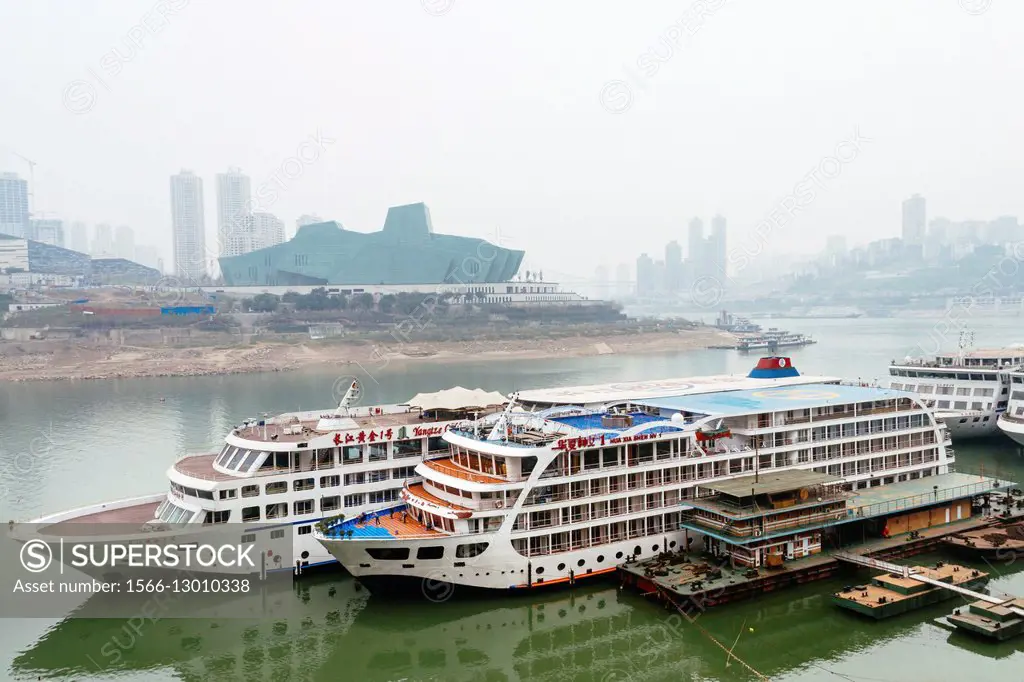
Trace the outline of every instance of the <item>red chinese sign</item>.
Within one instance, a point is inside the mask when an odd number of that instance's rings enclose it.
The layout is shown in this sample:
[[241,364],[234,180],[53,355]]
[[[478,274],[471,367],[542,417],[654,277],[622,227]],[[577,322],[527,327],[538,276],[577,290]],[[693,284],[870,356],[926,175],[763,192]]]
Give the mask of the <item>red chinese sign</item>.
[[430,427],[420,427],[418,426],[413,428],[413,433],[414,437],[426,437],[439,435],[449,430],[451,424],[446,424]]
[[565,439],[561,439],[556,442],[554,449],[559,450],[575,450],[588,447],[620,444],[644,441],[656,438],[662,434],[638,434],[631,436],[608,438],[604,435]]
[[440,435],[449,430],[451,424],[445,424],[434,426],[413,426],[411,435],[407,434],[405,427],[401,427],[396,434],[393,428],[345,433],[336,433],[333,438],[333,443],[338,446],[346,444],[359,444],[383,442],[390,441],[394,439],[419,438]]

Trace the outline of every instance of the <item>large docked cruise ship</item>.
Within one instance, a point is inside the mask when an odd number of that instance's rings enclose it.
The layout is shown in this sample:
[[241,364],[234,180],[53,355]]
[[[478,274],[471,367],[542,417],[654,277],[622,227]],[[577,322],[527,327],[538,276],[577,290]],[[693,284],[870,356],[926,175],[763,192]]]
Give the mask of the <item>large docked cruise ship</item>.
[[405,486],[402,503],[366,518],[329,523],[314,535],[372,592],[389,593],[405,587],[420,591],[427,582],[508,591],[571,582],[609,572],[628,557],[647,557],[704,540],[680,528],[681,515],[697,486],[764,471],[805,468],[844,478],[850,487],[861,488],[946,473],[954,460],[945,426],[917,394],[861,385],[847,385],[829,377],[801,377],[787,358],[764,358],[747,377],[697,377],[693,379],[521,392],[500,415],[483,420],[486,428],[450,430],[444,435],[450,455],[417,466],[422,482]]
[[891,388],[915,392],[935,407],[939,416],[946,424],[954,440],[997,435],[997,419],[1007,408],[1010,387],[1009,374],[1011,369],[1024,365],[1024,347],[967,351],[962,337],[959,352],[939,354],[928,360],[905,359],[902,363],[892,362],[889,369]]
[[293,537],[290,542],[276,544],[293,548],[294,557],[282,557],[280,570],[301,570],[335,563],[335,559],[311,535],[314,524],[334,516],[353,517],[394,503],[411,480],[417,480],[416,467],[422,460],[449,455],[449,446],[440,436],[452,427],[474,417],[499,412],[507,400],[502,394],[458,387],[435,393],[417,395],[405,404],[356,406],[362,389],[354,380],[337,408],[320,411],[294,412],[260,420],[251,419],[231,430],[219,452],[184,456],[168,468],[169,491],[118,500],[52,514],[16,525],[11,534],[22,541],[101,533],[106,524],[116,524],[119,542],[132,540],[125,533],[137,527],[137,537],[160,539],[170,536],[194,536],[197,532],[227,524],[247,524],[243,541],[254,542],[257,531],[274,539]]
[[1008,404],[1004,413],[999,416],[997,423],[998,429],[1019,445],[1024,447],[1024,368],[1020,368],[1007,374],[1010,384],[1010,392]]

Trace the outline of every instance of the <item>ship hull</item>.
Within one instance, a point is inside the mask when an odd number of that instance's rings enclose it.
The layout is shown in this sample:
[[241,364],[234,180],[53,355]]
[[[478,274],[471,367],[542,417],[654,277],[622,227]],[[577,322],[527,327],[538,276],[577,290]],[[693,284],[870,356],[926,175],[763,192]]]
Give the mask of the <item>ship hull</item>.
[[1013,421],[1001,415],[997,422],[998,430],[1015,442],[1019,446],[1024,447],[1024,423]]
[[[355,578],[375,596],[407,598],[411,596],[434,601],[445,601],[458,595],[465,596],[482,593],[512,593],[589,582],[603,575],[611,575],[625,559],[638,553],[640,558],[649,558],[658,554],[666,545],[674,552],[692,538],[691,549],[703,547],[693,532],[676,531],[620,541],[563,553],[526,557],[514,550],[507,536],[500,533],[435,537],[419,539],[357,540],[321,538],[321,542]],[[475,558],[458,558],[459,545],[485,543],[489,546]],[[407,558],[380,560],[371,555],[381,556],[380,550],[397,550]],[[420,560],[415,557],[437,551],[438,547],[443,548],[442,559]]]
[[965,413],[944,413],[940,411],[937,415],[939,419],[945,423],[951,437],[955,440],[963,440],[992,437],[999,434],[995,412],[981,411]]
[[[138,515],[133,513],[132,509],[154,506],[166,498],[166,492],[106,502],[55,513],[14,525],[11,535],[20,542],[38,539],[50,544],[55,538],[65,537],[81,542],[117,544],[137,539],[138,533],[127,532],[131,524],[140,526],[146,521],[137,521]],[[310,534],[294,535],[291,541],[292,555],[283,557],[283,562],[271,567],[271,571],[291,571],[297,575],[328,570],[340,570],[341,566],[329,552]],[[159,533],[161,537],[188,539],[207,526],[198,523],[179,526],[171,533]],[[109,571],[84,567],[79,570],[94,578],[101,580],[117,577]],[[282,524],[280,528],[294,532],[294,524]],[[100,534],[105,525],[110,526],[112,535]],[[140,577],[145,571],[132,570],[133,577]],[[163,577],[164,573],[155,570],[152,577]],[[214,570],[209,573],[221,576],[222,572]],[[269,530],[270,526],[261,526],[260,531]],[[314,523],[319,519],[313,519],[302,523]],[[81,530],[88,528],[88,533],[83,535]],[[196,573],[203,573],[203,569],[196,569]],[[147,537],[156,537],[151,532]]]

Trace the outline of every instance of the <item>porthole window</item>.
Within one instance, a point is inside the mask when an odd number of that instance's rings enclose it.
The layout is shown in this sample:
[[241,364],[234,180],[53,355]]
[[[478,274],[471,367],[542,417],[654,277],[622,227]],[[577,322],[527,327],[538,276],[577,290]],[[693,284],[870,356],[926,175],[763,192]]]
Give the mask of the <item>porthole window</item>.
[[669,546],[669,548],[674,548],[677,544],[677,542],[675,541],[670,541]]
[[583,567],[585,564],[585,560],[581,559],[577,562],[578,567]]
[[637,556],[641,555],[642,551],[640,546],[638,545],[634,547],[633,554]]
[[620,551],[616,553],[615,558],[618,559],[622,559],[623,555],[624,554]]
[[538,567],[535,571],[536,574],[538,575],[542,575],[544,572],[544,567]]
[[564,571],[564,570],[566,567],[567,566],[563,563],[559,563],[557,567],[557,570],[560,571]]
[[655,544],[654,546],[653,544],[652,550],[653,552],[657,552],[659,548],[659,545]]
[[597,562],[599,563],[603,563],[605,559],[604,555],[599,555],[597,558]]

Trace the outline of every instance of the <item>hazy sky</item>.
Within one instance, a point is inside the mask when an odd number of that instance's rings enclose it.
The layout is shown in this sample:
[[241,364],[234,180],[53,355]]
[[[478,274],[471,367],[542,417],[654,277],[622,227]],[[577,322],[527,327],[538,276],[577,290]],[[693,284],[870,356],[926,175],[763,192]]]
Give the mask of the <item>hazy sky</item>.
[[[526,250],[528,267],[542,267],[548,280],[564,273],[589,276],[596,265],[632,261],[641,250],[659,255],[673,237],[685,245],[685,225],[692,216],[727,215],[732,246],[739,245],[797,184],[857,131],[868,140],[790,223],[767,239],[767,250],[817,251],[829,233],[846,233],[852,244],[898,234],[901,200],[915,191],[927,196],[929,217],[981,218],[1024,213],[1021,89],[1024,3],[1002,0],[858,0],[573,2],[433,0],[399,2],[188,0],[145,1],[35,0],[0,3],[0,167],[29,175],[12,150],[36,161],[36,208],[69,220],[131,225],[139,242],[159,245],[170,267],[169,176],[186,167],[204,176],[208,241],[216,236],[214,175],[235,164],[251,175],[254,190],[278,173],[277,199],[263,206],[293,226],[300,213],[316,213],[362,232],[380,227],[388,205],[426,201],[437,231],[493,238],[499,228],[503,245]],[[317,132],[330,140],[314,160],[281,174],[281,165]]]

